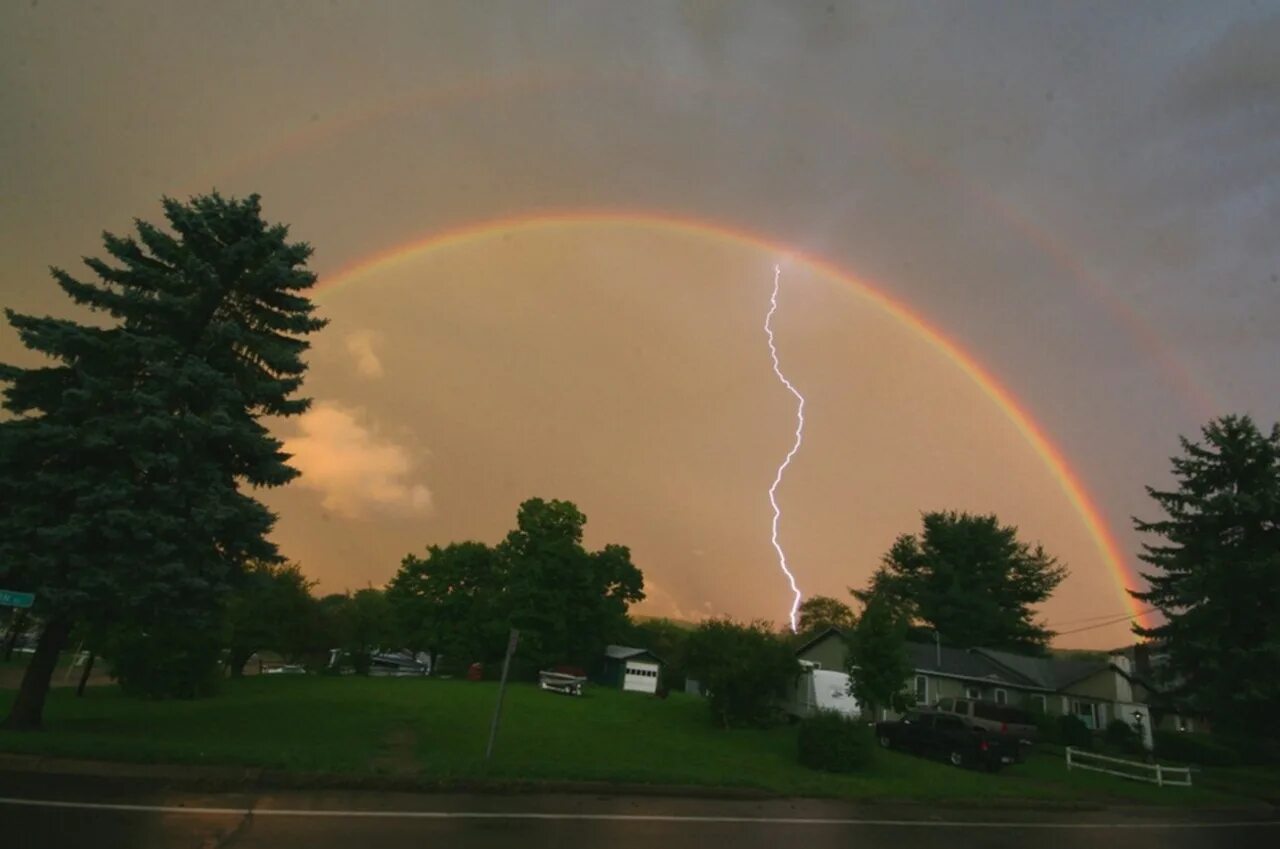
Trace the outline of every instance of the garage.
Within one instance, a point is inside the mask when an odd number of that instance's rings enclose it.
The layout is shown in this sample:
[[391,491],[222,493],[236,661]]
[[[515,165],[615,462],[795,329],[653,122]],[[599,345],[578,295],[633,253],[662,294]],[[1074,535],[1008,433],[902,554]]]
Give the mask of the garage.
[[605,682],[622,690],[650,694],[655,694],[659,691],[662,665],[662,661],[646,649],[626,646],[610,645],[605,649]]

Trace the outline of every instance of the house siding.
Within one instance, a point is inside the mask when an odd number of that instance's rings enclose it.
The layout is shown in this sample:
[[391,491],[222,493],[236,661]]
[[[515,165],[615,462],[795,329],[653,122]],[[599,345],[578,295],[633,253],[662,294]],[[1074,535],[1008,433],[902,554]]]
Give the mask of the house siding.
[[819,663],[822,670],[846,671],[848,652],[844,639],[837,635],[831,634],[803,651],[796,656],[801,660]]

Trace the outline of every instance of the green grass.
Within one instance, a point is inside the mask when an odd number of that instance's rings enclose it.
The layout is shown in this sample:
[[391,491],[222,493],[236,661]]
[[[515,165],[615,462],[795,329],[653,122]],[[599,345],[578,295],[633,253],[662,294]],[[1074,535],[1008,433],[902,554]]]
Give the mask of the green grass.
[[[1043,755],[994,775],[955,769],[943,764],[894,752],[882,752],[868,772],[827,776],[797,764],[795,727],[726,731],[714,728],[703,700],[677,693],[665,700],[593,687],[581,699],[545,693],[529,685],[510,686],[493,762],[482,760],[497,685],[448,680],[282,677],[229,680],[219,698],[184,702],[149,702],[125,698],[113,687],[91,688],[82,700],[66,689],[50,693],[44,733],[0,732],[0,751],[124,761],[241,765],[365,776],[391,772],[430,780],[477,779],[604,781],[755,788],[787,795],[960,801],[1027,800],[1188,805],[1231,804],[1240,788],[1158,788],[1098,774],[1066,771],[1061,759]],[[6,709],[13,692],[0,692],[0,709]]]

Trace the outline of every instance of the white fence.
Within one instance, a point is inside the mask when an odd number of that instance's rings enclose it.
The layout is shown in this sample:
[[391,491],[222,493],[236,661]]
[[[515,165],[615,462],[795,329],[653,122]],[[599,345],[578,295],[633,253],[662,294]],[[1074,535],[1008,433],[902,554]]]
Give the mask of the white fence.
[[[1153,783],[1162,786],[1191,786],[1191,770],[1187,767],[1177,767],[1134,761],[1100,755],[1070,747],[1066,747],[1066,764],[1069,771],[1074,768],[1100,772],[1129,779]],[[1130,770],[1124,772],[1114,766]],[[1103,765],[1096,764],[1101,761]]]

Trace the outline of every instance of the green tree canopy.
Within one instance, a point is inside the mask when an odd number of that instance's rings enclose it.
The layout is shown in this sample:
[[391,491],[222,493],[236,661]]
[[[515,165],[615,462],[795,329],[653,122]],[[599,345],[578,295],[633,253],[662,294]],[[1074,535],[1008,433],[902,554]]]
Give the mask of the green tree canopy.
[[452,666],[497,660],[504,646],[508,627],[504,607],[504,572],[494,549],[480,542],[469,541],[429,547],[425,559],[408,554],[386,590],[403,644],[416,650],[422,650]]
[[1277,737],[1275,709],[1280,703],[1280,591],[1280,423],[1264,434],[1248,415],[1217,418],[1202,429],[1202,443],[1181,438],[1182,455],[1171,459],[1176,488],[1169,490],[1146,488],[1165,516],[1155,521],[1135,520],[1135,528],[1160,540],[1144,544],[1141,559],[1155,568],[1143,574],[1150,588],[1131,595],[1161,611],[1165,623],[1152,628],[1135,627],[1135,633],[1158,641],[1167,653],[1166,683],[1188,706],[1211,713],[1220,728]]
[[838,599],[817,595],[805,599],[798,608],[798,633],[802,635],[811,635],[830,627],[834,627],[843,631],[851,630],[857,620],[851,607]]
[[[923,532],[918,535],[904,534],[897,539],[873,577],[869,593],[880,595],[904,614],[935,629],[945,642],[962,646],[999,648],[1043,653],[1053,633],[1035,621],[1033,606],[1044,602],[1067,575],[1067,570],[1037,544],[1033,547],[1017,539],[1017,527],[1001,525],[995,516],[952,512],[931,512],[923,515]],[[854,593],[865,602],[869,596],[866,590]]]
[[310,593],[315,582],[306,578],[298,564],[252,563],[246,572],[236,583],[228,605],[228,663],[232,676],[240,676],[249,657],[259,650],[274,650],[292,662],[316,645],[319,622],[316,601]]
[[901,706],[903,691],[912,669],[906,650],[907,625],[893,599],[879,594],[871,594],[855,627],[847,637],[849,647],[848,668],[852,693],[858,700],[864,716],[874,717],[879,709]]
[[54,661],[73,624],[106,619],[156,631],[179,625],[206,631],[230,579],[250,561],[279,558],[268,536],[275,518],[245,487],[280,486],[297,474],[259,417],[300,414],[309,402],[296,396],[305,371],[306,335],[323,327],[305,294],[316,278],[304,268],[310,247],[287,241],[287,228],[263,222],[258,197],[232,201],[213,194],[185,203],[164,199],[168,231],[137,220],[137,238],[103,235],[110,261],[84,260],[98,280],[85,283],[56,268],[53,279],[74,302],[102,314],[94,324],[5,312],[24,345],[54,362],[33,368],[0,366],[9,419],[0,424],[0,572],[6,585],[33,591],[46,628],[8,719],[9,727],[38,727]]
[[628,548],[612,544],[592,553],[581,544],[586,518],[572,502],[534,498],[521,503],[515,528],[493,549],[477,541],[428,550],[427,558],[406,557],[388,589],[398,620],[421,649],[471,654],[466,660],[497,661],[505,649],[507,628],[516,627],[522,632],[516,667],[522,675],[553,664],[594,665],[606,644],[626,634],[628,606],[644,598],[642,573],[632,564]]

